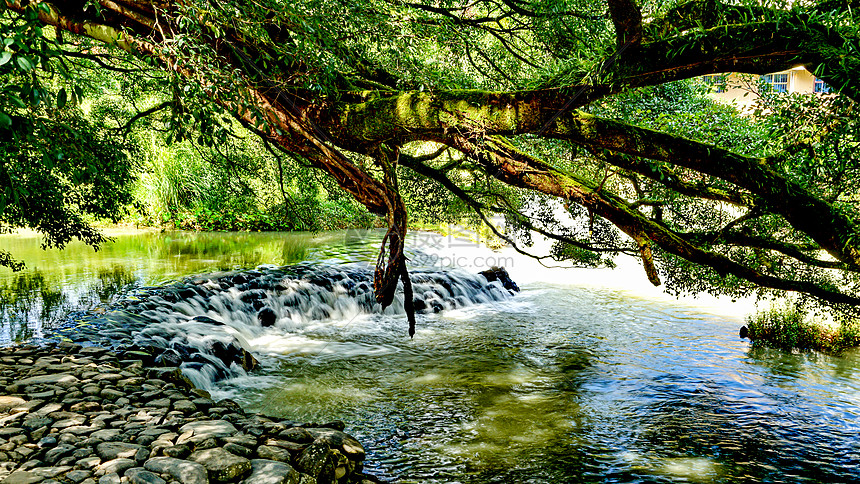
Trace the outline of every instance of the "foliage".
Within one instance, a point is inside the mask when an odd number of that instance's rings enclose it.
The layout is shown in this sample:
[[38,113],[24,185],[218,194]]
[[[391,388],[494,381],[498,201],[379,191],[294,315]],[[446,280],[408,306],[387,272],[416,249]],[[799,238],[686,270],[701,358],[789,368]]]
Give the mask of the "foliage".
[[[300,0],[289,3],[197,0],[159,4],[128,0],[81,10],[78,2],[54,2],[51,7],[8,5],[7,23],[33,39],[45,37],[34,28],[51,26],[74,36],[76,43],[60,53],[46,43],[44,61],[17,63],[23,48],[3,49],[21,70],[50,73],[54,57],[116,67],[96,42],[124,51],[128,92],[139,92],[135,80],[160,87],[159,99],[92,111],[115,114],[116,130],[131,121],[165,133],[157,156],[142,157],[146,173],[162,177],[149,218],[200,227],[261,226],[268,220],[309,229],[319,213],[360,215],[343,197],[346,192],[375,215],[384,216],[390,232],[380,258],[378,296],[384,302],[398,277],[409,282],[402,246],[407,217],[426,223],[470,217],[526,253],[536,232],[558,242],[549,257],[568,258],[584,265],[608,264],[618,252],[640,257],[647,278],[675,293],[705,290],[734,295],[788,291],[803,293],[848,314],[860,309],[860,240],[857,236],[856,115],[852,104],[860,97],[858,27],[850,1],[826,1],[787,5],[753,1],[587,2],[580,0],[536,0],[528,2],[420,2]],[[697,76],[735,71],[752,75],[788,70],[802,64],[835,89],[839,96],[798,98],[762,93],[758,115],[746,118],[709,100]],[[32,12],[41,8],[52,12],[37,19]],[[220,218],[221,211],[251,215]]]
[[[92,217],[116,220],[123,215],[125,206],[130,200],[129,188],[133,169],[131,157],[134,147],[106,132],[101,121],[88,119],[78,106],[83,93],[82,85],[75,84],[67,65],[55,60],[61,47],[50,40],[35,18],[41,6],[34,6],[18,21],[0,16],[0,24],[4,27],[3,44],[5,48],[0,53],[0,231],[29,226],[44,234],[44,247],[62,247],[75,237],[95,246],[106,240],[89,222]],[[5,251],[0,250],[0,265],[20,269],[22,264]]]
[[747,323],[749,334],[754,346],[767,346],[790,351],[798,349],[808,349],[833,353],[860,345],[860,330],[856,322],[844,321],[833,329],[826,323],[812,319],[809,313],[796,305],[785,304],[761,311],[747,318]]

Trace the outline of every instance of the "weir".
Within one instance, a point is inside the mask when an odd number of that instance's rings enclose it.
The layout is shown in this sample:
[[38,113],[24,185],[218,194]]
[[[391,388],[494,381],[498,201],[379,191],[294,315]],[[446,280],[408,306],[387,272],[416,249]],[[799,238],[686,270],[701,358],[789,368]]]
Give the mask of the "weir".
[[[58,334],[82,341],[124,348],[128,351],[151,354],[156,364],[166,367],[177,367],[200,389],[212,389],[215,382],[244,375],[258,364],[253,352],[266,351],[253,342],[296,333],[311,324],[351,320],[363,315],[389,318],[405,316],[402,283],[393,303],[383,311],[374,298],[372,270],[365,264],[336,266],[321,264],[303,264],[289,267],[260,266],[255,270],[197,276],[166,286],[145,288],[121,301],[115,309],[104,316],[74,327],[57,330]],[[518,289],[501,268],[475,275],[461,270],[419,270],[411,272],[416,312],[420,315],[507,299]],[[404,338],[408,337],[404,318]]]

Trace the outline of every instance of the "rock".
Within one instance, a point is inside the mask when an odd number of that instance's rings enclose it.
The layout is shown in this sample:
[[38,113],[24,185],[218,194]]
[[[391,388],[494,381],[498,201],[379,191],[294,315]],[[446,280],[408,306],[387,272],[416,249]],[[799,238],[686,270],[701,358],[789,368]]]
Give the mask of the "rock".
[[72,374],[66,373],[53,373],[55,374],[42,375],[26,378],[18,381],[11,386],[16,388],[16,390],[9,390],[17,393],[17,389],[32,385],[55,385],[63,388],[67,388],[77,384],[80,380]]
[[257,314],[257,318],[260,323],[262,327],[269,327],[274,325],[277,319],[275,312],[269,307],[263,307]]
[[116,400],[120,398],[125,396],[124,392],[111,388],[105,388],[101,390],[100,396],[108,400]]
[[195,443],[211,438],[227,437],[236,434],[237,431],[233,424],[224,420],[199,420],[183,425],[179,430],[181,434],[176,444],[188,442]]
[[136,461],[126,458],[117,458],[100,464],[97,468],[98,471],[108,474],[114,473],[119,475],[123,474],[126,470],[136,466]]
[[300,473],[291,466],[283,462],[278,462],[270,460],[258,459],[252,459],[251,464],[252,468],[250,476],[241,483],[246,484],[298,484],[301,479]]
[[19,397],[9,396],[0,396],[0,413],[9,413],[16,410],[16,408],[21,407],[26,404],[26,400]]
[[35,473],[28,471],[16,470],[6,477],[7,478],[1,482],[4,484],[28,484],[37,483],[43,481],[44,479]]
[[121,441],[121,434],[120,430],[116,429],[104,429],[102,430],[98,430],[92,433],[91,437],[105,442],[116,441]]
[[328,444],[320,440],[317,440],[310,444],[301,454],[296,461],[296,468],[301,472],[316,478],[324,471],[329,460],[328,454],[330,449]]
[[293,427],[285,430],[279,434],[280,437],[288,441],[299,443],[310,443],[315,440],[314,436],[307,430],[303,428],[299,427]]
[[243,457],[238,456],[220,448],[213,448],[200,451],[196,451],[189,456],[189,460],[202,464],[207,470],[210,481],[221,482],[234,482],[251,471],[251,464],[249,460]]
[[233,363],[238,364],[247,371],[251,371],[258,366],[258,362],[251,354],[235,341],[228,343],[221,342],[216,340],[211,343],[210,353],[223,362],[228,367]]
[[81,482],[90,477],[91,477],[92,473],[87,470],[74,470],[69,472],[65,476],[66,478],[76,484]]
[[487,270],[478,273],[482,275],[490,282],[497,281],[501,283],[504,288],[518,293],[520,290],[516,283],[510,279],[510,276],[504,267],[498,267],[494,266]]
[[118,474],[106,474],[99,478],[99,484],[122,484],[122,479],[120,479]]
[[191,400],[184,399],[173,401],[173,409],[180,412],[184,414],[191,414],[197,411],[197,407]]
[[160,399],[149,401],[146,405],[154,407],[159,408],[169,408],[171,404],[171,402],[169,398],[162,398],[164,399]]
[[291,462],[292,458],[290,452],[286,449],[283,448],[265,445],[260,445],[257,450],[258,455],[262,459],[284,462]]
[[127,470],[124,477],[128,477],[130,482],[133,484],[167,484],[166,481],[155,474],[142,468],[132,468]]
[[112,474],[107,474],[103,476],[99,479],[98,484],[120,484],[122,483],[121,479],[119,475],[115,473],[110,473]]
[[231,442],[228,442],[223,445],[223,449],[233,454],[240,455],[238,456],[248,457],[252,454],[252,450],[247,447]]
[[190,455],[191,451],[190,447],[184,444],[180,444],[164,448],[164,452],[167,456],[175,458],[182,459]]
[[170,475],[179,481],[183,484],[208,484],[208,470],[202,465],[194,462],[168,457],[157,457],[149,459],[144,465],[144,468],[153,472]]
[[107,348],[95,346],[89,346],[80,349],[77,353],[83,356],[91,356],[95,357],[105,355],[109,351]]
[[64,457],[70,454],[76,450],[76,447],[73,445],[65,444],[61,444],[46,452],[43,459],[47,464],[54,464]]
[[149,450],[141,445],[122,442],[104,442],[97,445],[96,450],[97,454],[104,460],[111,460],[119,458],[126,458],[141,462],[149,455]]
[[343,432],[337,430],[324,428],[311,428],[306,430],[316,440],[321,440],[327,443],[331,448],[339,450],[352,460],[357,461],[363,461],[366,455],[362,445],[353,437]]

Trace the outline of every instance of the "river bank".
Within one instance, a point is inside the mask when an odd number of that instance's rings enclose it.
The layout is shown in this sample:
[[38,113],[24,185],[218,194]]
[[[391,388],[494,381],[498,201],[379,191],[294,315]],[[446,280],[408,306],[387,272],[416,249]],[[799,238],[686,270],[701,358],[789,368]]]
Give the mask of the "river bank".
[[42,346],[17,346],[0,349],[0,480],[3,484],[58,483],[91,484],[203,484],[211,482],[318,484],[372,483],[377,481],[361,472],[365,453],[359,441],[344,433],[344,422],[316,424],[294,422],[245,412],[231,400],[213,401],[206,392],[194,387],[177,368],[149,367],[151,356],[135,352],[116,353],[104,348],[64,342]]

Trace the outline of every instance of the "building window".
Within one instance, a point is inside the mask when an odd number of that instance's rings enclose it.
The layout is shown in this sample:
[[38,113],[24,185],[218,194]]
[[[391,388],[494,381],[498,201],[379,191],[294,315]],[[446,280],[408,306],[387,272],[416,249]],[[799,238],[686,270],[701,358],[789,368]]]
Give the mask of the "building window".
[[815,78],[813,92],[818,93],[830,93],[832,88],[820,79]]
[[789,73],[782,73],[780,74],[772,74],[764,75],[760,78],[764,83],[768,84],[773,91],[780,93],[784,93],[788,92],[789,82]]
[[706,85],[710,86],[713,90],[713,92],[720,93],[726,92],[726,75],[707,75],[702,77]]

